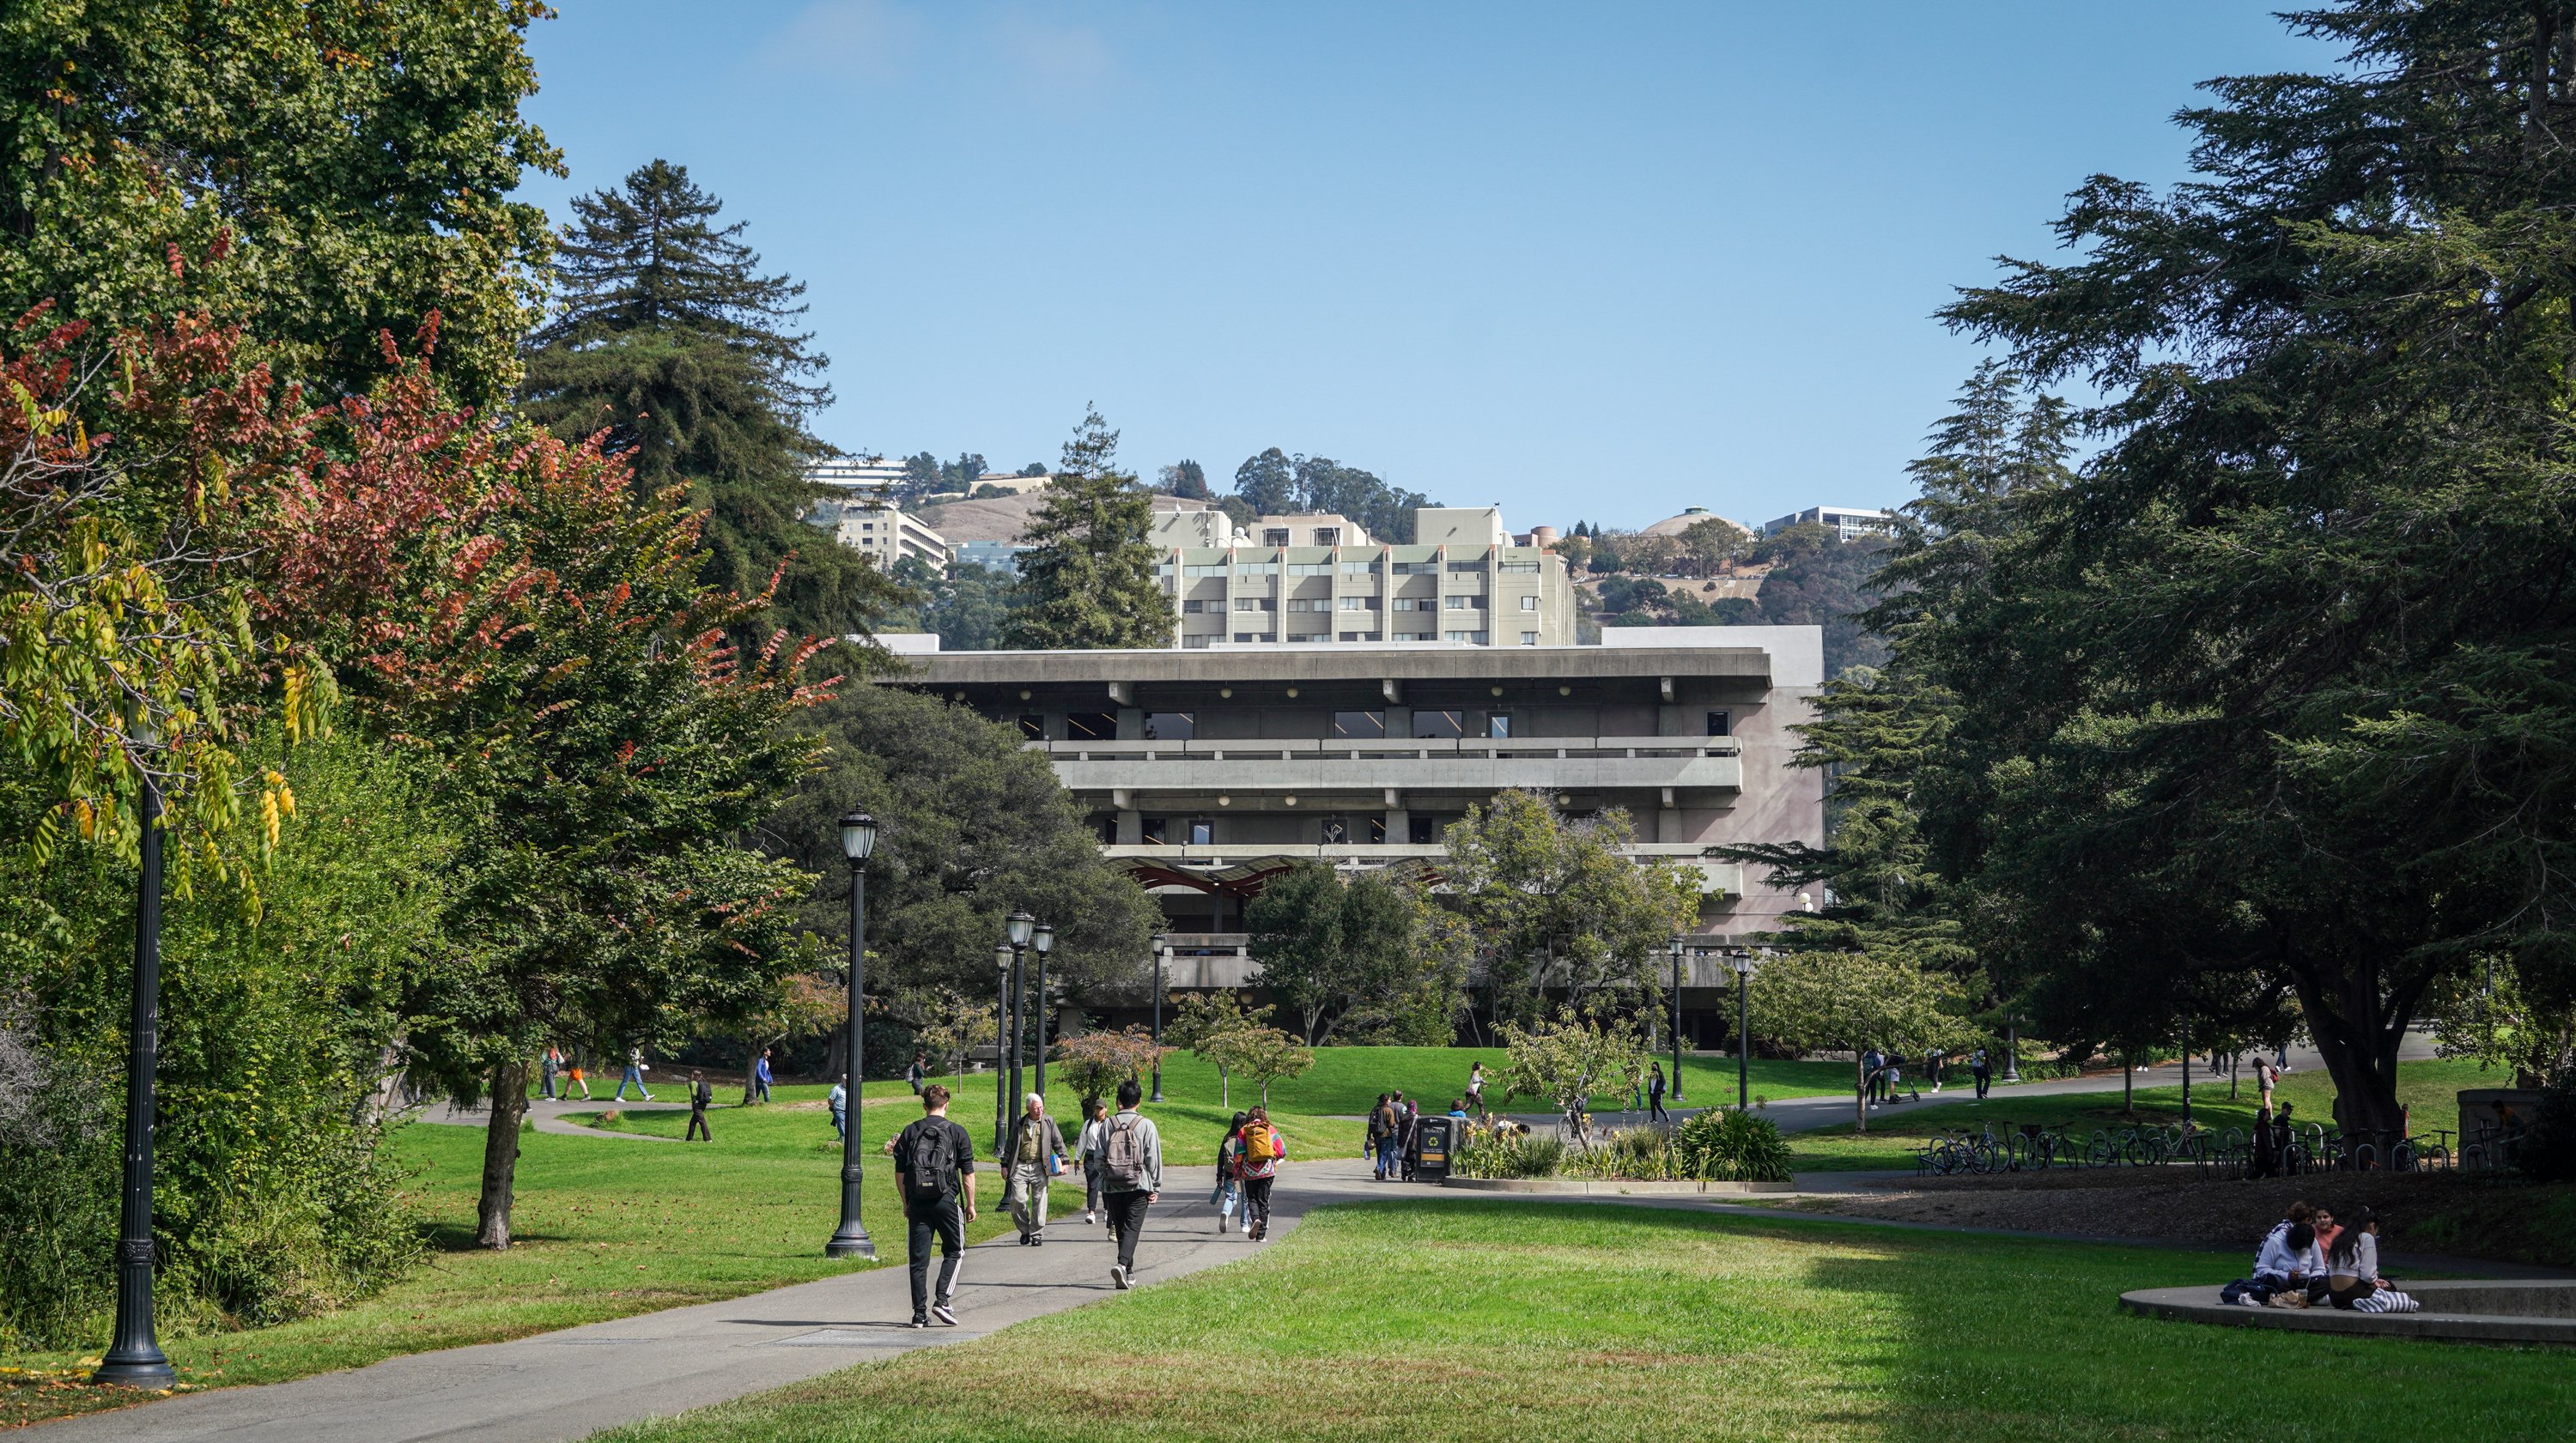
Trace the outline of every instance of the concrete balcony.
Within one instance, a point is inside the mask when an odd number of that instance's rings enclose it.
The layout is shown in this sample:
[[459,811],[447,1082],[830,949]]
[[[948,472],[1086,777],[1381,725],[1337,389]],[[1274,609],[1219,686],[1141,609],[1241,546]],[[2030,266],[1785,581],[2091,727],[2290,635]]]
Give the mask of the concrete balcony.
[[[1099,851],[1111,861],[1148,863],[1177,872],[1216,871],[1231,867],[1283,862],[1315,862],[1334,866],[1379,867],[1401,862],[1419,862],[1435,867],[1448,856],[1440,845],[1364,844],[1242,844],[1172,844],[1104,845]],[[1700,872],[1704,896],[1743,897],[1746,873],[1743,865],[1706,858],[1704,843],[1631,843],[1621,851],[1632,859],[1677,860]]]
[[1075,792],[1142,794],[1426,792],[1486,793],[1515,788],[1560,792],[1742,790],[1742,761],[1732,738],[1609,737],[1596,738],[1357,740],[1339,739],[1030,742],[1025,745],[1047,754],[1064,784]]

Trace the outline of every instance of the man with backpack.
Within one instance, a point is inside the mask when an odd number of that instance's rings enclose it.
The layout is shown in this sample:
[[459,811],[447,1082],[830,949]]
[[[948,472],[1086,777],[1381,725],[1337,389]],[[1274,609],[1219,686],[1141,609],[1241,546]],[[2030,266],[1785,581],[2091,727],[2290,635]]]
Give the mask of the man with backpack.
[[[946,1087],[931,1083],[921,1092],[926,1114],[885,1144],[883,1151],[894,1158],[899,1192],[905,1206],[914,1328],[926,1328],[934,1318],[942,1325],[955,1326],[954,1295],[965,1245],[964,1224],[977,1216],[972,1139],[964,1128],[946,1117],[950,1094]],[[928,1288],[931,1248],[935,1238],[941,1255],[941,1269],[935,1303]]]
[[1163,1162],[1156,1125],[1137,1111],[1143,1089],[1133,1077],[1120,1083],[1117,1092],[1118,1111],[1109,1119],[1102,1144],[1103,1202],[1117,1239],[1117,1259],[1111,1270],[1112,1285],[1121,1291],[1131,1288],[1135,1254],[1147,1206],[1158,1199]]
[[1255,1106],[1248,1112],[1233,1165],[1243,1189],[1244,1209],[1243,1234],[1257,1242],[1265,1238],[1276,1168],[1285,1155],[1285,1138],[1268,1119],[1265,1107]]
[[685,1140],[712,1140],[707,1118],[707,1112],[712,1103],[712,1089],[701,1071],[692,1071],[689,1096],[690,1114]]

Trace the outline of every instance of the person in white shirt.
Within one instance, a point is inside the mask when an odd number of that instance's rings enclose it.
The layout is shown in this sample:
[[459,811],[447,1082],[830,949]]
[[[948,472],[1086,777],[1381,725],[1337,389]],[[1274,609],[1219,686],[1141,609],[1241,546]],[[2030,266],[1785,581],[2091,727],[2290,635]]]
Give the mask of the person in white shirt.
[[2420,1302],[2390,1286],[2378,1269],[2379,1222],[2369,1207],[2358,1207],[2335,1238],[2325,1263],[2329,1297],[2336,1308],[2375,1313],[2420,1311]]

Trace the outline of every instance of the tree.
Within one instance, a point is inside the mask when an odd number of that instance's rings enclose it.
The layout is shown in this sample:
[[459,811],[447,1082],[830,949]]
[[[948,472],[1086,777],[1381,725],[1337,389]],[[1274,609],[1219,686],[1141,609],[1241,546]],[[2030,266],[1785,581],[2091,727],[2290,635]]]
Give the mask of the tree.
[[1020,558],[1019,608],[1010,620],[1012,645],[1030,649],[1106,649],[1170,645],[1174,622],[1173,606],[1154,573],[1157,554],[1147,540],[1151,525],[1150,497],[1132,476],[1112,467],[1118,436],[1093,408],[1065,446],[1062,461],[1021,539],[1030,547]]
[[806,927],[828,937],[846,928],[846,865],[838,847],[837,818],[855,807],[878,818],[879,841],[871,863],[868,896],[872,985],[885,992],[948,987],[974,997],[991,989],[990,955],[1010,912],[1024,908],[1054,924],[1059,938],[1048,971],[1078,999],[1090,988],[1128,984],[1146,964],[1160,912],[1139,886],[1101,857],[1095,835],[1043,756],[1024,750],[1016,730],[934,697],[886,686],[862,685],[816,703],[799,719],[829,745],[821,764],[767,818],[759,832],[767,849],[828,880],[806,896],[800,915]]
[[805,472],[829,450],[806,430],[805,417],[832,399],[820,377],[829,360],[809,350],[810,334],[789,329],[803,310],[801,281],[760,273],[760,256],[739,239],[746,223],[715,224],[723,203],[691,182],[685,168],[658,159],[630,173],[619,187],[577,198],[563,241],[556,316],[533,336],[521,398],[524,413],[568,441],[604,431],[610,450],[625,452],[640,496],[680,483],[705,513],[703,578],[710,586],[747,595],[774,594],[773,601],[735,640],[756,645],[761,624],[833,639],[866,632],[902,592],[862,554],[834,543],[804,519],[819,499]]
[[1247,1009],[1233,992],[1193,993],[1179,999],[1164,1036],[1175,1048],[1193,1053],[1216,1068],[1220,1075],[1221,1107],[1230,1108],[1230,1073],[1239,1053],[1228,1039],[1263,1026],[1274,1009],[1268,1006]]
[[1858,1058],[1875,1045],[1908,1055],[1957,1044],[1969,1035],[1954,982],[1906,959],[1859,952],[1820,949],[1787,953],[1762,966],[1749,993],[1752,1034],[1795,1052],[1848,1048],[1855,1056],[1855,1114],[1857,1130],[1866,1131],[1866,1080]]
[[468,406],[488,407],[507,395],[518,373],[517,345],[534,320],[549,240],[540,208],[512,197],[525,169],[560,175],[559,155],[517,109],[538,84],[523,33],[544,8],[518,0],[461,7],[422,0],[241,0],[223,5],[125,5],[45,0],[0,29],[0,320],[46,302],[107,331],[146,330],[189,312],[247,330],[281,382],[301,382],[320,400],[365,394],[383,373],[378,333],[413,334],[437,311],[447,338],[432,362],[448,391]]
[[757,1096],[756,1067],[763,1052],[790,1039],[846,1030],[847,982],[817,973],[802,973],[780,978],[769,992],[746,999],[737,1010],[740,1040],[744,1043],[744,1106],[752,1105]]
[[1474,932],[1477,950],[1484,960],[1492,1015],[1537,1015],[1549,990],[1559,990],[1579,1010],[1604,991],[1656,996],[1656,963],[1669,939],[1697,916],[1700,886],[1696,872],[1670,860],[1632,861],[1620,851],[1631,838],[1627,815],[1615,809],[1586,819],[1568,819],[1534,791],[1498,792],[1489,808],[1472,807],[1446,830],[1448,896]]
[[1302,1041],[1274,1027],[1255,1026],[1220,1034],[1203,1045],[1226,1059],[1224,1069],[1240,1073],[1259,1087],[1262,1105],[1267,1108],[1271,1083],[1303,1074],[1314,1062],[1313,1052]]
[[1889,547],[1885,539],[1869,535],[1845,543],[1818,524],[1808,523],[1786,529],[1765,540],[1753,554],[1771,565],[1755,598],[1762,625],[1817,625],[1824,628],[1825,671],[1828,678],[1840,676],[1855,666],[1877,666],[1885,661],[1885,645],[1858,619],[1873,603],[1874,579]]
[[1248,458],[1238,467],[1234,481],[1235,494],[1257,515],[1287,514],[1295,509],[1297,500],[1295,467],[1287,455],[1276,446]]
[[1411,891],[1373,872],[1346,881],[1329,866],[1302,864],[1270,882],[1245,910],[1251,953],[1259,969],[1255,980],[1288,1006],[1303,1023],[1302,1035],[1319,1046],[1329,1040],[1340,1017],[1373,998],[1388,999],[1412,993],[1425,903]]
[[948,986],[908,991],[899,997],[895,1010],[914,1026],[916,1044],[924,1051],[937,1075],[962,1075],[974,1050],[996,1043],[999,1035],[998,1003],[974,999]]
[[1146,1029],[1132,1026],[1120,1032],[1096,1031],[1063,1040],[1055,1046],[1056,1075],[1078,1094],[1086,1118],[1092,1104],[1113,1093],[1119,1085],[1159,1066],[1162,1057],[1172,1048],[1157,1046]]
[[1709,576],[1721,567],[1747,555],[1751,549],[1751,539],[1742,527],[1723,518],[1711,517],[1691,524],[1678,537],[1682,556],[1701,577]]
[[1554,1018],[1538,1017],[1525,1026],[1508,1020],[1497,1028],[1508,1056],[1498,1075],[1505,1087],[1505,1101],[1521,1096],[1546,1099],[1563,1116],[1572,1121],[1595,1092],[1633,1093],[1647,1069],[1646,1050],[1632,1018],[1578,1018],[1571,1008],[1559,1008]]
[[1299,456],[1294,461],[1298,505],[1306,512],[1340,514],[1360,524],[1373,535],[1394,544],[1413,544],[1416,538],[1415,508],[1435,505],[1428,496],[1394,487],[1368,472],[1326,458]]
[[[922,600],[910,618],[923,629],[939,635],[943,651],[991,650],[1001,648],[1017,596],[1014,578],[972,562],[951,563],[945,576],[936,575],[916,557],[904,557],[894,565],[894,579]],[[902,612],[887,615],[881,629],[894,629],[908,617]]]
[[1158,491],[1182,499],[1213,500],[1213,494],[1208,484],[1202,467],[1196,461],[1185,459],[1175,464],[1163,467],[1159,474]]
[[2300,31],[2347,47],[2334,73],[2218,80],[2211,105],[2188,113],[2198,174],[2166,195],[2104,176],[2078,190],[2057,228],[2075,255],[2061,265],[2014,262],[2002,284],[1968,291],[1945,315],[2040,381],[2077,373],[2105,399],[2081,421],[2108,444],[1993,562],[1993,599],[1962,611],[1950,654],[1982,659],[1993,690],[1960,686],[1963,766],[1995,784],[1961,808],[2008,821],[1964,859],[2003,905],[2081,914],[2097,878],[2113,885],[2093,930],[2181,953],[2195,970],[2248,970],[2290,989],[2336,1083],[2338,1122],[2354,1132],[2399,1129],[2396,1048],[2434,990],[2496,955],[2542,987],[2576,967],[2563,924],[2576,845],[2576,701],[2566,683],[2576,539],[2563,524],[2570,379],[2553,356],[2568,343],[2571,174],[2549,139],[2571,117],[2566,5],[2408,7],[2353,0],[2293,16]]

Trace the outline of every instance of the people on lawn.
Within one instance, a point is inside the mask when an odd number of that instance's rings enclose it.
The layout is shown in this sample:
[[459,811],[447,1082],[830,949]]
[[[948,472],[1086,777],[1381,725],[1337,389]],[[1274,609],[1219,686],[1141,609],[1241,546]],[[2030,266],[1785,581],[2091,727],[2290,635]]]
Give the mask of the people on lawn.
[[1415,1180],[1416,1150],[1421,1112],[1418,1101],[1404,1100],[1399,1117],[1398,1154],[1398,1175],[1401,1181],[1410,1182]]
[[1667,1081],[1661,1062],[1655,1062],[1645,1087],[1651,1123],[1669,1121],[1663,1102],[1667,1089]]
[[1385,1143],[1393,1127],[1389,1093],[1380,1093],[1371,1107],[1366,1123],[1364,1137],[1364,1155],[1372,1159],[1374,1180],[1384,1181],[1387,1173],[1388,1150]]
[[848,1093],[845,1073],[834,1084],[827,1096],[827,1100],[831,1121],[837,1137],[846,1138]]
[[751,1081],[752,1085],[753,1100],[765,1104],[771,1100],[771,1086],[773,1078],[770,1049],[764,1048],[755,1062]]
[[1485,1074],[1480,1060],[1471,1066],[1471,1072],[1465,1090],[1465,1099],[1467,1106],[1480,1112],[1483,1108],[1483,1093],[1485,1085]]
[[1043,1245],[1051,1177],[1061,1171],[1064,1142],[1056,1122],[1045,1113],[1043,1098],[1034,1092],[1025,1095],[1023,1113],[1013,1121],[1002,1160],[1007,1205],[1023,1246]]
[[707,1118],[707,1111],[712,1102],[712,1089],[702,1071],[692,1070],[689,1095],[690,1116],[684,1141],[695,1140],[712,1140]]
[[1233,1169],[1242,1186],[1243,1234],[1255,1242],[1264,1239],[1270,1214],[1271,1192],[1279,1163],[1286,1157],[1287,1147],[1284,1137],[1271,1122],[1264,1106],[1249,1108],[1237,1140]]
[[1131,1287],[1141,1229],[1148,1208],[1159,1196],[1163,1166],[1162,1150],[1156,1125],[1137,1111],[1144,1089],[1131,1077],[1117,1086],[1118,1111],[1110,1118],[1103,1144],[1104,1201],[1117,1236],[1117,1258],[1111,1269],[1112,1286],[1122,1291]]
[[922,1093],[927,1075],[926,1066],[926,1056],[916,1051],[906,1071],[906,1079],[913,1093],[918,1096]]
[[[944,1326],[956,1326],[955,1289],[965,1247],[965,1224],[977,1217],[973,1142],[966,1129],[945,1117],[951,1094],[946,1087],[932,1083],[921,1091],[925,1114],[886,1142],[882,1151],[895,1159],[898,1187],[906,1213],[913,1328],[927,1328],[934,1319]],[[928,1284],[934,1239],[942,1258],[935,1296]]]
[[626,1087],[631,1083],[637,1090],[640,1100],[651,1102],[651,1096],[645,1085],[643,1074],[650,1068],[644,1060],[640,1045],[630,1048],[629,1058],[613,1098],[620,1101],[624,1100]]
[[558,1047],[549,1043],[541,1061],[541,1080],[540,1099],[555,1100],[558,1094],[557,1078],[562,1066],[562,1055]]
[[2371,1313],[2416,1312],[2422,1307],[2419,1301],[2391,1286],[2380,1273],[2377,1254],[2381,1223],[2370,1207],[2360,1205],[2345,1221],[2326,1251],[2328,1297],[2335,1308]]
[[1971,1062],[1971,1071],[1975,1087],[1976,1100],[1981,1102],[1987,1098],[1992,1078],[1992,1067],[1984,1048],[1977,1048],[1974,1053]]
[[1384,1181],[1398,1174],[1397,1148],[1401,1130],[1401,1093],[1381,1094],[1372,1111],[1369,1134],[1375,1162],[1374,1174],[1375,1180]]

